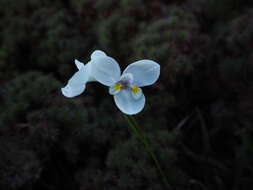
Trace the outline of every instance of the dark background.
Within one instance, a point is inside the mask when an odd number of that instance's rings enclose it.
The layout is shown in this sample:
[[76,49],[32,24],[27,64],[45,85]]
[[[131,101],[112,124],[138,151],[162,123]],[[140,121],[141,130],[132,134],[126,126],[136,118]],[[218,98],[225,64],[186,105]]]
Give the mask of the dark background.
[[145,108],[136,118],[140,125],[152,142],[152,147],[165,171],[173,190],[250,190],[253,185],[253,20],[253,1],[247,0],[109,0],[0,0],[0,189],[7,190],[161,190],[165,188],[152,160],[136,137],[130,131],[124,118],[113,102],[113,98],[108,93],[108,89],[96,83],[89,83],[84,94],[74,99],[67,99],[61,94],[60,90],[77,69],[74,64],[75,58],[86,63],[95,49],[103,50],[118,61],[122,68],[134,61],[141,59],[153,59],[161,65],[161,76],[155,85],[143,89],[147,102]]

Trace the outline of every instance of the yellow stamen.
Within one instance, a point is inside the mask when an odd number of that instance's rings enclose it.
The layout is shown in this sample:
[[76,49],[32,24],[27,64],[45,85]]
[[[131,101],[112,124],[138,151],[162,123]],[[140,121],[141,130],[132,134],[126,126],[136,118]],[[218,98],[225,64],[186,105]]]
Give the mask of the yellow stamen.
[[139,87],[138,87],[134,85],[133,86],[132,84],[131,89],[134,94],[136,94],[140,91]]
[[114,89],[117,91],[123,90],[122,89],[123,85],[119,83],[117,83],[114,85]]

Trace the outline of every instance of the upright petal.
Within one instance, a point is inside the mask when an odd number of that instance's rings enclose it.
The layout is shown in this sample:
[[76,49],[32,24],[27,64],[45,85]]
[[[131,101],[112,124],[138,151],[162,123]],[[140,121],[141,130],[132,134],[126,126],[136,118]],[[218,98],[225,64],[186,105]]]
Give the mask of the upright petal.
[[120,80],[120,77],[121,73],[120,68],[117,62],[112,58],[108,56],[103,56],[99,57],[96,57],[96,59],[92,60],[91,65],[91,76],[92,76],[99,82],[107,86],[111,86],[115,83]]
[[93,60],[97,58],[98,57],[103,57],[107,56],[103,51],[99,50],[95,50],[91,55],[91,60]]
[[131,64],[124,70],[123,74],[127,73],[131,73],[133,76],[133,80],[134,78],[133,84],[139,87],[141,87],[151,85],[156,82],[159,77],[160,73],[160,65],[157,63],[151,60],[139,60],[141,61],[137,61]]
[[145,97],[142,93],[142,95],[139,99],[135,99],[132,95],[131,91],[129,90],[121,90],[120,92],[115,95],[114,94],[114,99],[117,106],[123,113],[130,115],[136,114],[140,112],[144,107],[145,103]]
[[133,81],[133,75],[130,73],[124,73],[126,74],[122,74],[121,78],[120,76],[120,81],[124,82],[128,82],[130,85]]
[[62,94],[67,97],[70,98],[80,95],[85,89],[86,81],[87,83],[89,75],[87,71],[87,67],[85,65],[81,70],[77,71],[70,79],[67,84],[64,88],[61,88]]

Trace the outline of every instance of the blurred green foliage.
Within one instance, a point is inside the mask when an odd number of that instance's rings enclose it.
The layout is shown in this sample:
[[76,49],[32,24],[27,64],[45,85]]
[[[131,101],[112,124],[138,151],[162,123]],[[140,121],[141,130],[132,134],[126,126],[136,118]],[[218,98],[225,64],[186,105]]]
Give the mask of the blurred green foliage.
[[161,76],[156,84],[143,90],[148,100],[145,108],[136,118],[152,143],[152,147],[163,167],[173,190],[196,190],[200,189],[211,190],[248,190],[253,184],[253,70],[252,46],[253,42],[253,2],[248,0],[244,1],[234,0],[149,0],[58,0],[54,1],[44,0],[0,0],[0,154],[0,189],[11,190],[65,190],[94,190],[98,189],[113,190],[157,190],[164,189],[162,180],[151,159],[140,142],[128,128],[126,122],[108,94],[107,89],[95,84],[88,84],[85,94],[73,99],[63,97],[60,90],[76,69],[73,62],[75,58],[87,62],[92,51],[99,48],[118,60],[122,67],[138,59],[151,59],[161,63]]

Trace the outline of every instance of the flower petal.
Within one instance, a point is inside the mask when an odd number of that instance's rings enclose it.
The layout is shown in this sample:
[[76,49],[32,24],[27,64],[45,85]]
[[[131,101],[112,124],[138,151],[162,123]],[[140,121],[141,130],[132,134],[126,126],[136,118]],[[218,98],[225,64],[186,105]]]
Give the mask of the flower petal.
[[93,60],[98,57],[103,57],[107,56],[103,51],[99,50],[95,50],[91,55],[91,60]]
[[142,93],[142,95],[139,99],[135,99],[132,95],[131,90],[121,90],[120,92],[115,95],[114,94],[114,99],[117,106],[123,113],[130,115],[136,114],[140,112],[144,107],[145,103],[145,97]]
[[124,70],[123,74],[127,73],[131,73],[132,74],[134,79],[133,84],[139,87],[141,87],[151,85],[156,82],[159,77],[160,73],[160,65],[157,63],[151,60],[139,60],[141,61],[137,61],[131,64]]
[[112,58],[108,56],[99,56],[101,57],[96,57],[96,59],[92,60],[91,71],[91,76],[92,76],[99,82],[107,86],[111,86],[118,81],[119,81],[121,73],[120,68],[117,62]]
[[63,95],[69,98],[71,98],[80,95],[85,89],[86,82],[88,81],[89,75],[87,71],[87,65],[80,69],[82,70],[77,71],[70,79],[65,87],[61,89]]
[[85,87],[85,85],[79,85],[73,86],[67,85],[63,88],[61,88],[62,94],[66,97],[70,98],[80,95],[83,91],[84,93]]
[[77,66],[78,70],[81,70],[84,66],[84,64],[76,59],[75,60],[75,65]]

